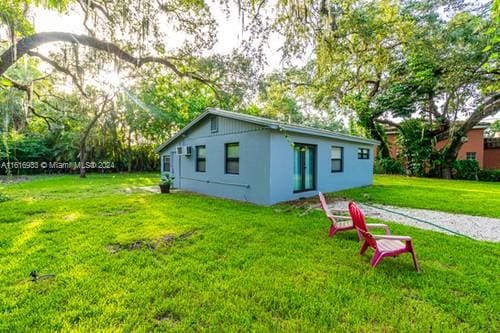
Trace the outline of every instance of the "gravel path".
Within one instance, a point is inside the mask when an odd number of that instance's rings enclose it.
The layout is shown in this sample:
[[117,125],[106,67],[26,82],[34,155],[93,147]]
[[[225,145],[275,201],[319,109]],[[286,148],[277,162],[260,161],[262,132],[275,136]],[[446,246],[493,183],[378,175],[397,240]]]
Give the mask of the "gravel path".
[[[478,240],[483,240],[495,242],[500,242],[500,219],[459,214],[455,214],[429,210],[397,207],[377,204],[371,204],[371,206],[375,206],[401,213],[421,219],[457,232]],[[449,233],[426,223],[417,221],[413,219],[362,204],[359,204],[367,216],[384,220],[412,226],[423,229],[433,230],[438,232]],[[335,201],[329,207],[340,209],[346,209],[349,201]]]

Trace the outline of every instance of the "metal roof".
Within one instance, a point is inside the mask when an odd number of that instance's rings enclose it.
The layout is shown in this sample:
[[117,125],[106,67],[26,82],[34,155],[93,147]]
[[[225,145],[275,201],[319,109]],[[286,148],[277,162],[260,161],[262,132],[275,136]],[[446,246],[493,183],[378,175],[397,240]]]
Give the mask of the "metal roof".
[[207,110],[178,132],[172,137],[158,147],[155,151],[159,153],[200,121],[209,115],[214,115],[234,119],[259,125],[272,129],[296,133],[312,135],[346,141],[367,144],[379,144],[379,141],[365,138],[317,128],[304,126],[296,124],[292,124],[266,118],[214,108],[208,108]]

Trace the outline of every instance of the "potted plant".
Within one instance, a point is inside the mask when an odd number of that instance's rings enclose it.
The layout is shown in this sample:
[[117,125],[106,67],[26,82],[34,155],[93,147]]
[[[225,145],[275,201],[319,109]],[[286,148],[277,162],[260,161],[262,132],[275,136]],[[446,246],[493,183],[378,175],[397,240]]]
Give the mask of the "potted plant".
[[161,178],[160,185],[159,183],[161,193],[170,193],[170,189],[173,183],[174,177],[171,177],[170,174],[166,173],[162,175]]

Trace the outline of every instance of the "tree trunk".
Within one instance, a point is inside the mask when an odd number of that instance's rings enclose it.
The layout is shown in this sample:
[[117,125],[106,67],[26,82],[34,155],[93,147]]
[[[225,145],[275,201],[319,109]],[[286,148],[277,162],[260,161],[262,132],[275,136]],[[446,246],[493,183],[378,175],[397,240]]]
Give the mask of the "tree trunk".
[[443,163],[441,167],[441,177],[447,179],[451,179],[452,175],[452,165],[457,159],[459,151],[463,144],[468,132],[484,118],[496,114],[500,109],[500,92],[487,98],[485,102],[478,106],[471,116],[448,138],[448,144],[443,149]]
[[380,144],[377,149],[377,155],[381,157],[382,158],[391,158],[390,154],[390,150],[388,144],[386,140],[380,133],[377,128],[377,124],[375,123],[375,119],[373,119],[367,124],[366,128],[373,139],[377,140],[381,143]]
[[129,128],[129,130],[127,139],[128,147],[128,162],[127,169],[130,174],[132,171],[132,155],[131,138],[131,132]]
[[80,178],[86,178],[86,173],[85,164],[87,157],[87,153],[86,148],[87,144],[87,140],[94,126],[97,122],[101,115],[105,112],[107,103],[109,102],[109,98],[110,97],[106,96],[101,106],[101,108],[95,115],[86,127],[83,132],[80,139]]
[[86,137],[80,140],[79,150],[79,154],[80,160],[79,158],[80,166],[80,178],[86,178],[86,171],[85,164],[87,159],[86,144]]
[[450,164],[443,166],[441,170],[441,177],[444,179],[451,179],[452,177],[452,168]]
[[378,146],[377,155],[381,156],[380,157],[385,159],[392,158],[392,157],[390,154],[389,146],[388,145],[384,138],[377,132],[376,136],[372,134],[372,137],[380,142],[380,145]]
[[441,177],[445,179],[452,179],[452,168],[453,164],[456,160],[460,149],[463,144],[463,140],[466,136],[467,133],[462,131],[463,130],[458,130],[450,137],[447,145],[443,149],[443,154],[444,152],[443,159],[441,169]]

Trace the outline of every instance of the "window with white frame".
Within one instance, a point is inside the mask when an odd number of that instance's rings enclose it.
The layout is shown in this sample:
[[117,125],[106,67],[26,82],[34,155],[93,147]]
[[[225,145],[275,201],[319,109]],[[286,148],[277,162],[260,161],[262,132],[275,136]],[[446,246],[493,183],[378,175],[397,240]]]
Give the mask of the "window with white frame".
[[466,152],[466,159],[469,160],[476,160],[476,152]]
[[343,147],[339,147],[333,146],[331,148],[331,172],[342,172],[343,170]]

